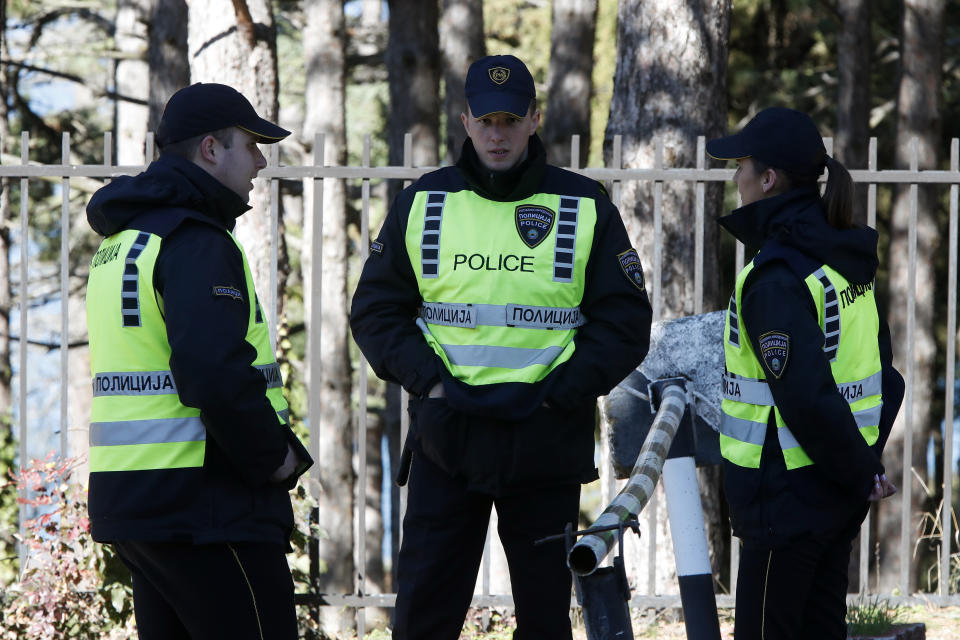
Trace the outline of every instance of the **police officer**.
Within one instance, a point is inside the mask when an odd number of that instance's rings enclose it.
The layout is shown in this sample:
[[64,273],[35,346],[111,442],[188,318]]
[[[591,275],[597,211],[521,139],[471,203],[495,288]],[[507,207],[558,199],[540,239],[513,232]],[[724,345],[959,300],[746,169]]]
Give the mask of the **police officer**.
[[[893,367],[889,330],[877,308],[874,291],[877,263],[877,231],[852,223],[852,180],[843,165],[827,155],[819,132],[807,114],[787,108],[767,108],[758,114],[737,134],[707,142],[707,152],[715,158],[737,160],[735,179],[743,205],[719,222],[755,255],[738,276],[728,309],[724,340],[726,367],[724,378],[720,444],[725,463],[725,487],[734,532],[742,541],[736,603],[735,637],[739,640],[767,638],[845,638],[847,571],[851,547],[870,502],[891,495],[897,490],[886,478],[880,455],[903,397],[903,380]],[[822,198],[816,181],[826,168],[830,173]]]
[[280,372],[270,345],[268,328],[243,249],[231,233],[239,216],[246,212],[253,179],[266,164],[257,143],[276,143],[290,133],[259,116],[246,98],[229,86],[199,82],[172,95],[156,132],[160,155],[141,175],[117,178],[94,195],[87,207],[89,225],[104,238],[91,263],[87,294],[87,314],[94,393],[91,411],[89,510],[93,539],[111,544],[131,572],[138,632],[141,639],[297,638],[292,579],[285,559],[294,520],[288,492],[313,460],[289,428]]
[[399,557],[394,639],[457,639],[472,597],[491,510],[496,506],[513,589],[518,638],[570,639],[571,580],[561,543],[534,546],[534,541],[578,521],[580,484],[595,479],[594,450],[595,401],[638,365],[647,351],[651,315],[638,254],[631,246],[619,215],[599,183],[547,164],[543,145],[535,132],[540,121],[533,80],[525,65],[512,55],[482,57],[469,67],[465,85],[467,111],[461,117],[468,136],[456,165],[428,173],[397,197],[371,250],[352,301],[351,324],[355,340],[379,377],[400,383],[410,394],[409,494]]

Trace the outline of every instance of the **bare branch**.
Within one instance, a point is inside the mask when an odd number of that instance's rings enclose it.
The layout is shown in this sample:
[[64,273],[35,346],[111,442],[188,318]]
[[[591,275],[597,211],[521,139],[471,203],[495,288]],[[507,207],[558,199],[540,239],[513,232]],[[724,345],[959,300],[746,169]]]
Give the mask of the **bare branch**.
[[[85,79],[77,75],[43,67],[39,67],[25,63],[11,60],[0,60],[0,64],[17,67],[24,70],[33,71],[68,80],[88,87]],[[131,103],[140,105],[147,106],[147,101],[142,99],[120,94],[114,91],[99,89],[91,89],[95,96],[100,97],[106,97]]]

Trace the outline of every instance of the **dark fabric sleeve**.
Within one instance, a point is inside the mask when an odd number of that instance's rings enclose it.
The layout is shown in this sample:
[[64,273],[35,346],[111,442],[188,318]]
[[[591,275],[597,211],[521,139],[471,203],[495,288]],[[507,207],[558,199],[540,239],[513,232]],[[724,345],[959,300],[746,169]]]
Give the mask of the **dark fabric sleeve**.
[[779,378],[767,371],[767,381],[778,409],[790,430],[814,463],[813,469],[823,478],[833,483],[841,493],[851,499],[866,500],[872,488],[874,475],[884,471],[878,456],[862,437],[848,404],[837,390],[829,363],[823,352],[823,336],[809,291],[782,261],[775,261],[753,270],[745,284],[742,299],[742,319],[755,353],[763,366],[759,338],[771,330],[789,335],[789,353]]
[[[157,262],[154,281],[164,315],[171,352],[170,367],[182,403],[199,409],[209,437],[205,465],[226,465],[252,486],[264,485],[282,464],[286,455],[289,429],[280,422],[266,395],[266,379],[253,365],[257,353],[246,337],[251,300],[213,294],[214,287],[225,286],[247,292],[241,253],[226,232],[205,224],[186,221],[163,240]],[[302,457],[302,446],[294,448]],[[209,447],[210,438],[217,446]]]
[[603,195],[597,198],[598,218],[590,259],[586,271],[586,283],[581,309],[588,322],[577,331],[575,339],[576,348],[572,356],[564,365],[550,388],[547,399],[550,406],[560,409],[578,408],[607,393],[640,364],[648,351],[652,311],[645,289],[635,283],[622,268],[619,255],[632,248],[618,211]]
[[892,346],[889,327],[883,314],[880,314],[879,340],[880,354],[882,369],[882,386],[883,406],[881,412],[878,441],[872,446],[878,457],[884,449],[903,400],[905,389],[904,380],[899,372],[893,366]]
[[378,237],[363,268],[352,302],[350,321],[354,339],[376,374],[382,379],[398,383],[411,394],[422,396],[436,383],[440,381],[440,360],[427,343],[420,329],[415,324],[419,307],[422,302],[416,277],[411,266],[405,243],[405,227],[414,192],[409,188],[400,194],[389,211]]

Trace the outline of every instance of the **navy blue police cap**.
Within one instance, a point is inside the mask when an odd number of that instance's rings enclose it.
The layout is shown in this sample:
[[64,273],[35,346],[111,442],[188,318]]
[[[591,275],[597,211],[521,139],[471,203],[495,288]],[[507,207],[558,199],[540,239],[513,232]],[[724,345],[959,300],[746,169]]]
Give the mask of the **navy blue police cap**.
[[513,55],[496,55],[479,58],[469,67],[465,83],[465,95],[472,117],[479,118],[493,113],[504,112],[522,118],[528,113],[531,102],[536,95],[533,78],[524,63]]
[[754,158],[770,166],[798,176],[809,177],[819,176],[826,166],[827,156],[821,135],[811,118],[803,112],[783,107],[770,107],[759,112],[736,134],[708,141],[705,148],[709,155],[720,160],[730,160]]
[[230,86],[214,83],[195,83],[174,93],[165,106],[156,134],[156,141],[161,150],[164,146],[230,127],[237,127],[256,137],[259,143],[276,143],[288,136],[290,132],[260,117],[251,104],[243,95]]

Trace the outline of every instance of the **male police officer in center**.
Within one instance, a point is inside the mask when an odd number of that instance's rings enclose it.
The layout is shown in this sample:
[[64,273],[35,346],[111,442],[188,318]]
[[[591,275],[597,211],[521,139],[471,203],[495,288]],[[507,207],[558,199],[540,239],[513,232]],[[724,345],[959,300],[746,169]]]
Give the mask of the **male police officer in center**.
[[471,601],[491,510],[495,505],[510,572],[517,620],[516,638],[570,639],[571,580],[561,543],[534,546],[535,540],[561,531],[578,519],[580,484],[595,479],[594,450],[595,402],[641,362],[648,348],[651,314],[638,254],[631,246],[618,212],[599,183],[547,164],[543,145],[535,133],[540,121],[532,75],[518,58],[506,55],[484,57],[470,66],[466,81],[467,113],[461,115],[468,136],[457,164],[427,174],[396,197],[366,263],[352,303],[351,324],[356,341],[380,378],[400,383],[410,394],[411,427],[405,453],[413,459],[397,480],[410,485],[399,560],[394,639],[457,639]]

